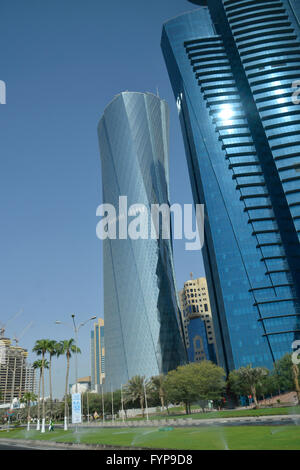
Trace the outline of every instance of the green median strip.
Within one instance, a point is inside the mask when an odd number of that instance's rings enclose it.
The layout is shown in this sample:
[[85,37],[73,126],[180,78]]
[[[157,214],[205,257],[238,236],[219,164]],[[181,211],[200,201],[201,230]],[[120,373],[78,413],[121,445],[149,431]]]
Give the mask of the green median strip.
[[9,432],[0,431],[0,439],[24,439],[66,443],[98,444],[115,446],[171,449],[192,450],[222,450],[226,449],[237,450],[300,450],[300,426],[289,425],[291,426],[266,426],[220,427],[198,428],[194,427],[184,428],[164,428],[164,432],[160,432],[162,428],[141,428],[127,429],[123,428],[113,429],[81,429],[77,434],[74,430],[64,431],[59,429],[43,434],[34,430],[28,432],[24,429],[16,429]]

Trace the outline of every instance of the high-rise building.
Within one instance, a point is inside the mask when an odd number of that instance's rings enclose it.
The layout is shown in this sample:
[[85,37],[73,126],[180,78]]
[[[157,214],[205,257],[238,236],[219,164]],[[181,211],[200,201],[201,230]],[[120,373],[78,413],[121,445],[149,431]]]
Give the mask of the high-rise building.
[[208,291],[206,278],[204,277],[194,279],[192,278],[184,283],[184,288],[178,292],[179,297],[182,320],[189,362],[198,362],[202,360],[210,360],[216,363],[217,359],[215,338],[214,329]]
[[92,390],[99,391],[99,386],[104,384],[105,378],[105,356],[104,333],[104,320],[101,318],[99,318],[97,323],[94,323],[94,327],[91,333],[91,386]]
[[294,80],[300,79],[300,6],[298,0],[194,0],[201,7],[175,18],[164,24],[162,36],[162,49],[177,103],[184,140],[193,195],[195,204],[205,204],[205,241],[203,255],[215,329],[220,364],[228,370],[248,365],[272,367],[273,362],[292,349],[292,342],[299,336],[300,262],[299,234],[300,230],[300,120],[300,106],[292,98]]
[[20,347],[12,345],[11,340],[8,338],[1,337],[0,344],[0,403],[7,404],[12,404],[15,399],[20,400],[26,392],[35,393],[35,371],[27,362],[27,358],[28,354],[27,350]]
[[35,394],[36,394],[36,382],[35,369],[29,364],[27,364],[25,374],[25,391],[28,392]]
[[[119,388],[135,375],[150,377],[161,373],[165,373],[186,362],[186,353],[183,340],[173,266],[172,245],[169,239],[145,237],[143,232],[142,238],[134,239],[123,233],[115,239],[106,238],[103,243],[105,344],[105,369],[106,375],[105,386],[107,390]],[[112,205],[118,212],[120,196],[126,196],[128,208],[135,208],[131,215],[141,212],[141,204],[149,216],[151,204],[169,204],[168,134],[169,126],[169,113],[166,101],[150,93],[123,92],[115,97],[105,110],[99,125],[99,137],[102,166],[103,202]],[[118,235],[127,215],[122,214],[122,220],[116,219]],[[132,217],[128,216],[128,222],[132,223]]]

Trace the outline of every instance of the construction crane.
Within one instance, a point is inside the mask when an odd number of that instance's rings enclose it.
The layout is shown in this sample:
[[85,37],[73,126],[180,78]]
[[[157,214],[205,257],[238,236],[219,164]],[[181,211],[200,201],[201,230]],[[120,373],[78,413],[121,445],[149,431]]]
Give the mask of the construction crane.
[[20,340],[25,334],[28,330],[29,329],[32,327],[33,323],[34,322],[30,322],[21,332],[18,336],[18,339],[15,334],[13,340],[15,343],[17,347]]
[[13,320],[23,312],[23,308],[21,308],[18,312],[11,316],[5,324],[4,323],[0,323],[0,338],[3,338],[8,324],[10,322]]

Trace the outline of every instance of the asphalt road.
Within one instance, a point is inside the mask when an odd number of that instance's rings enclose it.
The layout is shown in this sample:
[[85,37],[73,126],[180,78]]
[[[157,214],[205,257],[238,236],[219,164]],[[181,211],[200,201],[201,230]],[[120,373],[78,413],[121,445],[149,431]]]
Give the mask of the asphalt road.
[[26,445],[27,446],[23,445],[7,443],[3,444],[4,443],[0,443],[0,452],[3,450],[15,451],[16,450],[66,450],[64,449],[55,447],[45,446],[43,448],[42,444],[41,446],[34,445],[36,446],[30,446],[30,444]]

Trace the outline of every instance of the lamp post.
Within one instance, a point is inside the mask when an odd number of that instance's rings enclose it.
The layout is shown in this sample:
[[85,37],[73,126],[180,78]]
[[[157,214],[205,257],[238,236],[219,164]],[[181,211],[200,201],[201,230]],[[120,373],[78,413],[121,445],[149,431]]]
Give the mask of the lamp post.
[[147,421],[149,421],[148,407],[147,400],[146,388],[145,383],[145,378],[143,382],[144,390],[145,401],[146,409],[146,413]]
[[90,423],[89,416],[89,400],[88,395],[89,393],[87,389],[87,418],[88,424]]
[[[75,321],[75,314],[71,314],[75,335],[75,368],[76,386],[75,384],[76,389],[76,393],[78,393],[78,358],[77,354],[78,340],[78,332],[80,328],[90,321],[94,320],[98,317],[94,316],[93,316],[84,322],[82,323],[77,327]],[[65,415],[64,426],[64,430],[67,430],[66,416]],[[61,321],[57,321],[54,323],[59,324],[65,324]],[[78,430],[78,425],[76,422],[75,431],[76,433]]]
[[121,397],[122,413],[122,420],[124,424],[125,420],[125,418],[124,414],[125,416],[124,407],[123,392],[122,383],[121,385]]
[[74,327],[75,337],[75,370],[76,386],[75,384],[76,389],[76,393],[78,393],[78,358],[77,354],[78,336],[78,330],[82,324],[77,328],[75,322],[75,314],[73,314],[71,315]]
[[113,391],[111,386],[111,391],[112,405],[112,425],[114,422],[114,413],[113,398]]
[[[9,432],[10,426],[10,418],[11,414],[13,411],[13,403],[14,395],[15,381],[16,369],[16,365],[17,355],[15,354],[9,354],[8,357],[8,364],[6,365],[7,371],[7,375],[9,370],[13,373],[11,387],[10,407],[8,414],[7,423],[8,423],[7,432]],[[9,366],[9,359],[10,357],[14,357],[14,367],[12,370]]]
[[105,419],[104,412],[105,414],[104,407],[104,399],[103,388],[103,384],[101,384],[101,388],[102,400],[102,422],[104,426]]
[[17,358],[15,354],[14,359],[14,363],[13,376],[12,380],[11,395],[10,404],[11,402],[11,410],[13,407],[14,392],[15,384],[16,367],[16,362]]

